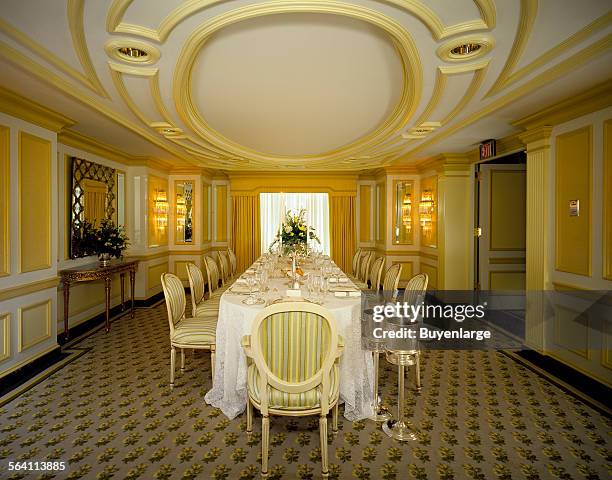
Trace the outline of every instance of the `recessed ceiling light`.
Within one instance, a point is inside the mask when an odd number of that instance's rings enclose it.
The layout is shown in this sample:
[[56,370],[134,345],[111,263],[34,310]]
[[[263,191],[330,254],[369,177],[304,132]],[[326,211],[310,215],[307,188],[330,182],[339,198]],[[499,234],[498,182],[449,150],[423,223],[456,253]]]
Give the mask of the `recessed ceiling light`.
[[451,55],[462,56],[470,55],[481,49],[481,45],[477,43],[468,43],[459,45],[450,50]]
[[122,47],[117,49],[117,50],[120,55],[134,59],[141,59],[148,56],[147,52],[141,49],[133,47]]

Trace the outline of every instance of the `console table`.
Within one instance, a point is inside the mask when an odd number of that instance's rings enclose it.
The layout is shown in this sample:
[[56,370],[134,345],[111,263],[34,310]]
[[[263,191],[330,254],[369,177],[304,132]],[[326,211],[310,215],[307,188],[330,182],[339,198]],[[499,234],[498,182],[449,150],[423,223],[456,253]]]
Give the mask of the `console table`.
[[104,280],[105,286],[105,322],[106,332],[110,332],[110,310],[111,288],[111,281],[114,275],[119,274],[121,281],[121,308],[125,311],[124,290],[124,285],[125,273],[129,272],[131,295],[131,318],[134,318],[134,303],[135,275],[137,268],[138,260],[112,260],[110,265],[104,267],[98,262],[58,271],[64,288],[64,336],[68,339],[69,299],[69,293],[71,284],[79,282],[84,282],[98,280]]

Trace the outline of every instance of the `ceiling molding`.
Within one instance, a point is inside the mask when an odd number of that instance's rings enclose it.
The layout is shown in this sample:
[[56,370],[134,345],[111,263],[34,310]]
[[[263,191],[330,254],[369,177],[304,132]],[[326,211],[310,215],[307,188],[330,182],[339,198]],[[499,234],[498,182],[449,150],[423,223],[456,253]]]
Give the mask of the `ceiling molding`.
[[440,132],[394,160],[395,162],[399,158],[409,158],[429,146],[447,137],[487,116],[514,101],[538,89],[573,70],[602,54],[609,52],[612,45],[612,36],[608,36],[583,49],[533,78],[519,87],[494,101],[486,106],[462,119],[454,125]]
[[[108,33],[122,33],[141,36],[161,43],[165,42],[172,30],[186,19],[205,9],[222,2],[224,0],[188,0],[177,7],[162,20],[157,29],[122,22],[123,16],[134,0],[114,0],[108,12],[106,25]],[[437,14],[426,5],[417,0],[380,0],[381,2],[393,5],[409,13],[422,22],[428,29],[436,41],[455,35],[477,30],[494,29],[496,20],[495,9],[492,0],[473,0],[483,18],[472,20],[449,26],[445,25]],[[299,0],[284,0],[285,4],[293,6],[294,11],[300,11],[302,1]],[[343,4],[333,1],[326,1],[331,7]]]
[[76,121],[66,116],[56,112],[40,104],[26,98],[10,90],[0,87],[0,111],[7,114],[40,126],[51,131],[58,132],[66,127],[74,125]]
[[84,16],[84,0],[67,0],[67,13],[70,32],[76,54],[87,78],[91,83],[94,91],[105,98],[110,98],[100,81],[91,60],[85,37],[83,20]]
[[513,126],[526,130],[545,125],[549,125],[553,126],[602,109],[612,105],[612,85],[608,80],[586,91],[568,98],[549,107],[524,117],[512,122]]
[[0,42],[0,56],[13,64],[73,98],[77,100],[86,106],[94,109],[116,123],[139,135],[153,144],[167,151],[175,157],[189,163],[193,163],[194,159],[184,155],[182,151],[173,148],[148,131],[139,127],[97,99],[88,95],[75,87],[65,80],[8,45],[4,42]]
[[122,164],[128,166],[145,166],[164,171],[166,174],[173,167],[172,163],[159,159],[153,157],[132,155],[115,147],[73,130],[69,129],[64,129],[58,135],[58,143],[82,150],[87,152]]
[[[198,27],[186,41],[180,53],[174,74],[173,89],[173,96],[177,112],[187,127],[208,142],[220,147],[233,156],[272,163],[281,166],[282,162],[289,161],[297,165],[306,164],[311,165],[318,161],[332,165],[338,160],[355,155],[358,151],[380,143],[406,125],[413,113],[420,99],[423,73],[419,55],[413,40],[409,33],[394,20],[375,11],[356,5],[318,0],[308,0],[297,2],[285,0],[281,2],[271,2],[249,5],[227,12]],[[191,92],[191,72],[197,56],[209,37],[223,28],[238,22],[263,16],[296,12],[341,15],[367,22],[387,32],[394,40],[404,68],[404,84],[400,100],[389,117],[373,132],[346,146],[318,155],[283,156],[267,154],[240,145],[227,138],[209,126],[194,104]]]
[[522,10],[526,11],[521,17],[521,23],[526,23],[527,32],[520,30],[520,26],[509,57],[501,73],[491,88],[487,93],[486,97],[491,96],[512,85],[544,65],[552,61],[572,48],[577,46],[605,28],[609,27],[612,23],[612,11],[608,12],[546,52],[525,66],[515,72],[513,70],[521,57],[530,34],[537,14],[537,0],[522,0]]
[[36,42],[26,34],[17,29],[1,18],[0,19],[0,31],[19,44],[56,68],[74,80],[101,96],[108,98],[107,93],[99,83],[96,75],[95,79],[90,76],[92,72],[83,73],[75,69],[50,51]]

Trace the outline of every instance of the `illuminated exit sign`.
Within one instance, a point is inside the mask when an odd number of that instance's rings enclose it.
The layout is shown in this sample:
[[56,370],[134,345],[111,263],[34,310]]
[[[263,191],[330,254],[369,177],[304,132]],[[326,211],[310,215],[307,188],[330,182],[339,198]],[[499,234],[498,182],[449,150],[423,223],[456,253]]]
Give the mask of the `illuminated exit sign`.
[[496,145],[494,139],[490,139],[485,141],[480,144],[479,148],[480,156],[480,160],[485,160],[494,157],[496,154]]

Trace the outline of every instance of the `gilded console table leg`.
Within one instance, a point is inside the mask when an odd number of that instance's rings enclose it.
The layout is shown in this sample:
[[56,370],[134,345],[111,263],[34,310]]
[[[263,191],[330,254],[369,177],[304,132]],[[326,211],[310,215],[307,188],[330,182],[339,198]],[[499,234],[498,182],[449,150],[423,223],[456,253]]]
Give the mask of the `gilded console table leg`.
[[69,326],[68,328],[69,322],[69,298],[70,282],[64,282],[64,288],[63,292],[64,302],[64,339],[68,341],[69,335]]
[[105,277],[105,329],[107,333],[110,331],[110,310],[111,288],[111,277]]
[[121,293],[121,311],[125,311],[125,306],[124,293],[125,287],[124,283],[125,277],[125,273],[121,273],[120,275]]
[[129,273],[130,278],[131,300],[131,318],[134,318],[135,312],[134,308],[135,286],[135,271],[133,268]]

